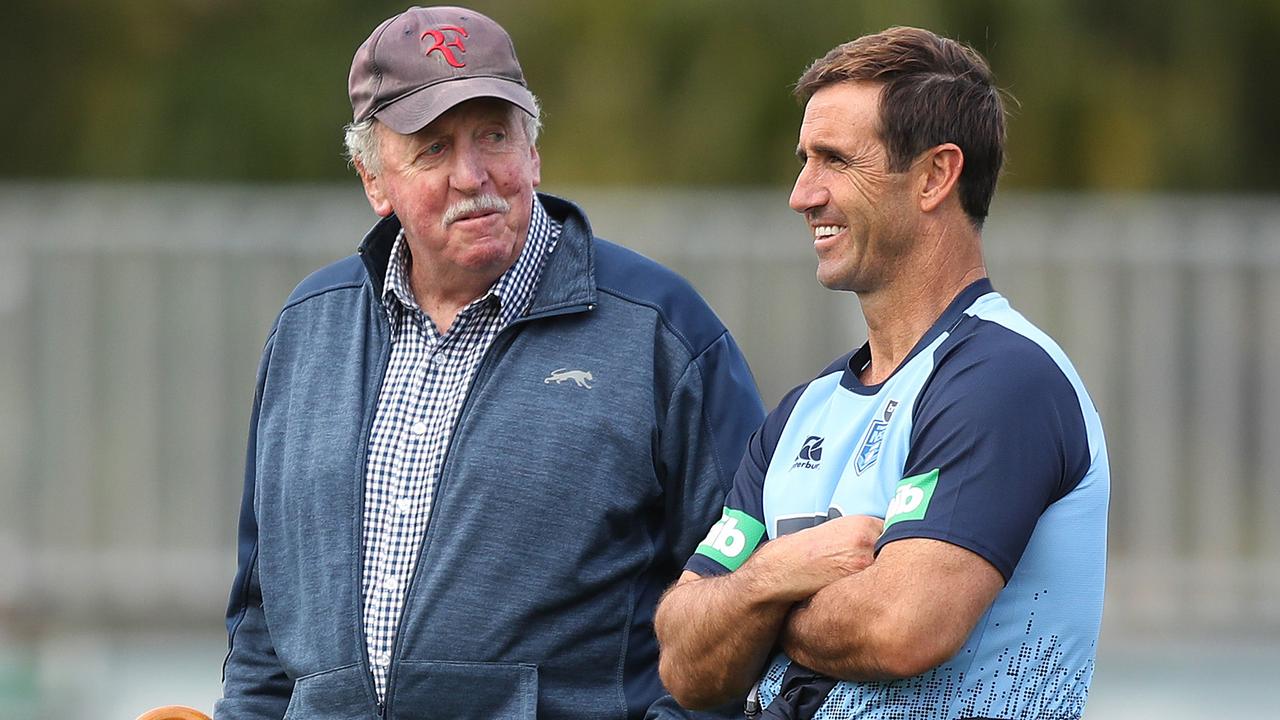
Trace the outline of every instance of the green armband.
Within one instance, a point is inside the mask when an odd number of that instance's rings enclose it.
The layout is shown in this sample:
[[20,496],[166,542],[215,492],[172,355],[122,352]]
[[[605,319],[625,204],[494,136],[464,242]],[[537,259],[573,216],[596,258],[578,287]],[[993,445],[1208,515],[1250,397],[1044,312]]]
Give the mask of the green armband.
[[731,571],[741,566],[756,548],[765,534],[765,526],[749,514],[726,507],[721,518],[711,529],[706,537],[696,549],[696,553],[712,559]]

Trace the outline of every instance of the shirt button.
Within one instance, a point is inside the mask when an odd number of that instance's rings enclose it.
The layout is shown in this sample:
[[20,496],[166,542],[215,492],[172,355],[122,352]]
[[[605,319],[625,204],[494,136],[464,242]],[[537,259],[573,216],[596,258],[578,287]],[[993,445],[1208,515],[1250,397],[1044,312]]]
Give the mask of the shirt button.
[[411,428],[412,433],[416,435],[421,436],[425,434],[427,430],[427,425],[422,421],[418,421],[413,424]]
[[446,361],[447,358],[444,352],[436,352],[432,357],[432,362],[438,365],[443,365]]
[[398,510],[401,514],[407,513],[411,510],[412,504],[411,500],[407,498],[398,498],[395,503]]
[[392,575],[389,574],[384,576],[381,582],[382,587],[386,590],[391,591],[396,590],[397,583],[395,579]]
[[379,652],[375,660],[378,664],[384,666],[389,665],[391,658],[390,652]]

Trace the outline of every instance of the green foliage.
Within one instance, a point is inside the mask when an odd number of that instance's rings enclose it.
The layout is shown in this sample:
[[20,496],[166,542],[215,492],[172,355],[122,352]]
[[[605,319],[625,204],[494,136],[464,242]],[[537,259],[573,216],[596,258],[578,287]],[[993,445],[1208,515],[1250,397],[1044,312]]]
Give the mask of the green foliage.
[[[1005,187],[1220,191],[1280,189],[1273,102],[1280,65],[1280,1],[1248,0],[1208,3],[1198,0],[903,0],[896,2],[665,0],[602,2],[598,0],[477,0],[473,6],[499,20],[513,35],[532,87],[547,112],[542,147],[545,179],[556,184],[786,184],[796,171],[792,154],[801,109],[790,96],[790,86],[811,60],[842,41],[895,24],[920,25],[967,42],[988,56],[1003,87],[1014,95]],[[21,0],[0,27],[0,58],[5,64],[3,125],[11,147],[0,161],[0,176],[287,181],[332,180],[348,174],[341,157],[340,128],[350,118],[345,82],[353,50],[377,23],[403,6],[344,0],[45,0]]]

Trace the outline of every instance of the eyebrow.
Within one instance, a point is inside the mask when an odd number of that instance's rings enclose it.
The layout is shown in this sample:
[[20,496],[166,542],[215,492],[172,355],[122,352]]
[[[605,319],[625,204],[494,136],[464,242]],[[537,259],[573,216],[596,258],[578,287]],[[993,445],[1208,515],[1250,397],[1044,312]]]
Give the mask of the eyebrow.
[[[815,154],[826,156],[841,157],[845,157],[845,152],[831,145],[824,143],[817,143],[813,145],[812,149]],[[797,159],[803,162],[808,155],[802,145],[797,145],[795,152]]]
[[411,147],[418,148],[428,146],[449,134],[440,130],[429,130],[426,128],[410,135],[411,141]]

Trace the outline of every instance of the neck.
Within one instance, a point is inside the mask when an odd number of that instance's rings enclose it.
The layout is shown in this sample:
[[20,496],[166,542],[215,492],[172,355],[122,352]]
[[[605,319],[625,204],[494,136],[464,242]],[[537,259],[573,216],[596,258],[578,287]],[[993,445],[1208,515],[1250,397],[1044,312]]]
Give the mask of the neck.
[[980,238],[974,231],[963,237],[947,237],[944,231],[931,241],[926,240],[918,245],[925,252],[917,259],[906,258],[900,271],[880,288],[858,294],[863,314],[867,324],[871,361],[860,376],[865,385],[880,384],[893,373],[948,306],[967,286],[987,275],[980,248]]
[[426,263],[415,263],[410,260],[410,285],[415,299],[442,335],[448,332],[459,312],[469,304],[486,293],[506,269],[495,274],[451,276],[433,274]]

